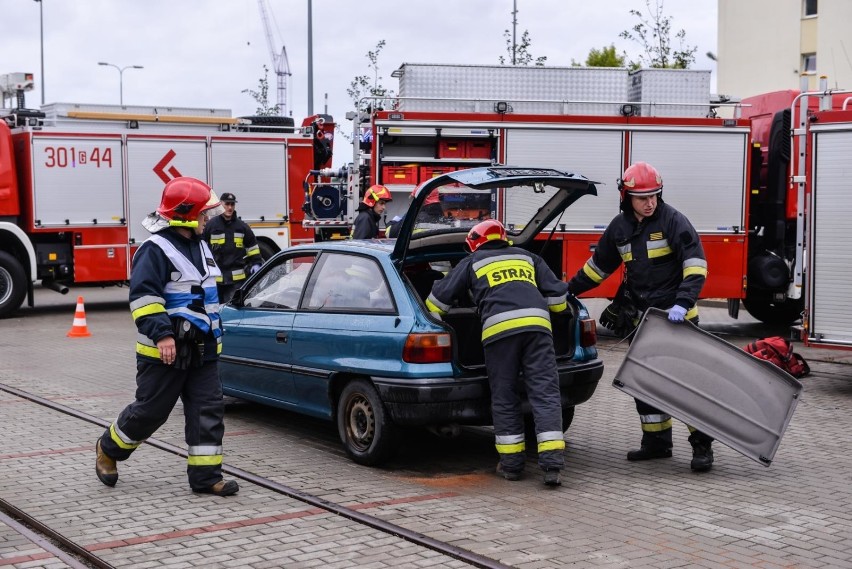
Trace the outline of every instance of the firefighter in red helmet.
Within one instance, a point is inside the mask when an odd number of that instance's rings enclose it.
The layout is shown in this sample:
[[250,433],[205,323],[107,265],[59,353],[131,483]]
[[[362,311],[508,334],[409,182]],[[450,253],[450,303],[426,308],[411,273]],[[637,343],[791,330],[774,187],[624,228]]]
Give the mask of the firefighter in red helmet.
[[222,347],[216,279],[220,273],[209,248],[201,236],[206,220],[224,211],[218,198],[206,183],[192,177],[178,177],[168,182],[163,191],[159,207],[142,222],[153,235],[141,244],[133,259],[129,295],[131,312],[138,331],[136,344],[137,386],[135,401],[126,407],[96,442],[96,475],[105,485],[114,486],[118,479],[117,461],[124,461],[167,420],[178,399],[182,399],[186,424],[185,437],[188,447],[187,470],[190,487],[195,492],[225,496],[238,492],[237,482],[222,480],[222,450],[224,406],[222,389],[218,374],[218,358]]
[[[614,218],[602,235],[592,256],[569,282],[570,293],[579,295],[597,286],[624,264],[624,278],[614,300],[601,314],[600,323],[620,335],[629,337],[638,321],[638,315],[650,307],[668,310],[668,320],[678,323],[687,320],[698,324],[697,299],[707,276],[707,262],[699,236],[687,218],[662,200],[663,181],[658,171],[647,162],[636,162],[627,168],[618,182],[621,213]],[[627,458],[632,461],[672,457],[672,420],[671,416],[641,401],[635,400],[643,433],[640,449],[629,451]],[[690,427],[689,440],[693,450],[692,471],[706,471],[711,469],[713,461],[712,438]]]
[[379,237],[379,222],[385,210],[386,203],[392,201],[392,196],[388,188],[382,185],[373,185],[366,191],[363,199],[358,209],[358,214],[353,224],[352,235],[352,239],[373,239]]
[[464,259],[444,278],[435,283],[425,303],[431,312],[447,313],[454,301],[471,293],[478,308],[482,323],[482,341],[492,400],[492,412],[496,447],[499,457],[498,471],[507,480],[519,480],[525,465],[524,421],[519,394],[521,371],[534,417],[539,466],[544,472],[544,483],[549,486],[561,485],[560,472],[564,465],[564,440],[560,389],[549,313],[567,310],[567,284],[557,278],[540,256],[511,246],[504,226],[497,220],[486,220],[473,227],[467,235],[466,243],[472,254]]

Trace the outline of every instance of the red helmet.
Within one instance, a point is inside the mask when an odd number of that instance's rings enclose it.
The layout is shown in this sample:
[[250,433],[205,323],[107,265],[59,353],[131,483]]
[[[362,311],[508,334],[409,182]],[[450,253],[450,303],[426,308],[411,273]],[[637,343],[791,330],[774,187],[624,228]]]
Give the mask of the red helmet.
[[644,196],[655,195],[661,193],[663,188],[662,178],[656,169],[648,163],[639,161],[629,166],[624,172],[623,177],[618,181],[618,185],[623,201],[627,195],[634,196]]
[[382,185],[374,185],[366,190],[363,200],[363,203],[369,207],[374,207],[379,200],[392,201],[392,196],[388,188]]
[[[440,195],[438,189],[434,188],[426,198],[423,204],[424,206],[433,204],[440,203]],[[431,180],[426,181],[422,182],[413,189],[410,198],[412,199],[417,196],[423,186]]]
[[169,181],[164,188],[157,214],[168,220],[170,225],[177,226],[192,227],[197,226],[197,219],[200,214],[206,212],[211,215],[218,211],[223,209],[220,200],[208,185],[200,180],[190,177],[178,177]]
[[508,243],[508,238],[505,228],[501,222],[493,219],[490,219],[477,224],[469,231],[465,241],[471,252],[476,251],[479,247],[488,242],[495,240],[501,240]]

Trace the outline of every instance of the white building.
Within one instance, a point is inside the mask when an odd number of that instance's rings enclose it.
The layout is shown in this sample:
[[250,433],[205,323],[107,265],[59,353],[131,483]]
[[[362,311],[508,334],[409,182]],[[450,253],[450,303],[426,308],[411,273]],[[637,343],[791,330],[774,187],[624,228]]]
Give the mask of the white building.
[[722,94],[745,97],[771,91],[800,88],[802,75],[808,77],[809,89],[818,89],[820,76],[827,76],[830,87],[852,89],[852,36],[849,32],[852,21],[852,0],[753,0],[718,0],[718,16],[717,91]]

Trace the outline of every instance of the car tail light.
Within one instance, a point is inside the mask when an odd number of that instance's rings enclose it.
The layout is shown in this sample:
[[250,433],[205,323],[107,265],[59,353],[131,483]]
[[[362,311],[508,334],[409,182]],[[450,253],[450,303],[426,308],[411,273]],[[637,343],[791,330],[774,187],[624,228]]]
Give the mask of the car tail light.
[[580,329],[580,346],[584,348],[587,347],[591,347],[596,345],[596,324],[594,319],[583,319],[579,321]]
[[407,337],[403,352],[403,360],[410,363],[433,363],[448,362],[452,361],[452,345],[450,333],[412,333]]

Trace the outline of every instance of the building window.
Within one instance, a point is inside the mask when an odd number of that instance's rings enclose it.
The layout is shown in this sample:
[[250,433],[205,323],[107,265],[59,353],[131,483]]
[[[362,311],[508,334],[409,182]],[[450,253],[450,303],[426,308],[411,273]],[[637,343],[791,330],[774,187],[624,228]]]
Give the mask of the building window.
[[803,15],[806,17],[817,16],[817,0],[803,0]]
[[802,74],[806,74],[811,75],[815,74],[817,70],[816,63],[816,53],[811,53],[809,54],[802,54]]

